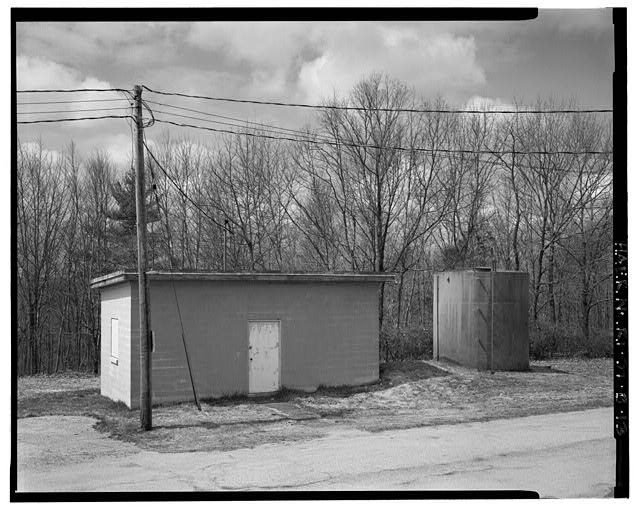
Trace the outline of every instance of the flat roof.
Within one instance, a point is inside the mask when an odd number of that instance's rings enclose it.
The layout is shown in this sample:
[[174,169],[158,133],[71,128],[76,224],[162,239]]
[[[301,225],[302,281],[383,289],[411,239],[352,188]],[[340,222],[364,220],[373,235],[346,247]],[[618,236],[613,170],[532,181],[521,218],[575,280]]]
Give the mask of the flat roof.
[[[391,273],[255,273],[245,272],[241,273],[191,272],[181,272],[155,271],[146,272],[148,281],[168,280],[179,281],[252,281],[275,282],[324,282],[337,283],[346,282],[355,283],[359,282],[374,283],[391,282],[395,281],[395,275]],[[137,272],[125,271],[118,271],[90,280],[90,286],[95,289],[109,286],[128,281],[137,281]]]

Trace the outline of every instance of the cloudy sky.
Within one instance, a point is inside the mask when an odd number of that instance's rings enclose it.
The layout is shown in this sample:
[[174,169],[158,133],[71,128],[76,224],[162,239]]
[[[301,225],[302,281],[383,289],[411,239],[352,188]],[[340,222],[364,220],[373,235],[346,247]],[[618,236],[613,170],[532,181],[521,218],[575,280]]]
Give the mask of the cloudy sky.
[[[421,22],[239,23],[20,23],[17,28],[16,55],[18,89],[108,88],[113,87],[131,89],[136,82],[160,90],[245,99],[318,103],[331,96],[346,97],[356,82],[374,72],[383,72],[406,83],[425,99],[440,97],[457,106],[482,103],[508,105],[518,101],[532,104],[538,96],[572,100],[581,107],[610,107],[613,64],[613,28],[610,9],[575,11],[541,10],[537,20],[517,22]],[[18,134],[22,143],[40,139],[49,150],[60,150],[73,138],[83,156],[98,148],[108,150],[119,165],[126,165],[131,153],[130,129],[124,118],[71,123],[20,125]],[[313,111],[164,98],[146,93],[144,98],[237,118],[297,128],[313,121]],[[115,102],[33,105],[18,105],[19,112],[127,106],[127,101]],[[205,142],[216,134],[173,127],[172,134],[196,137]],[[122,94],[65,94],[62,99],[118,99]],[[61,95],[18,94],[18,102],[61,100]],[[160,137],[168,126],[157,124],[146,131],[149,139]],[[19,115],[22,120],[70,116],[62,114]],[[126,110],[94,112],[85,115],[120,114]],[[158,104],[151,107],[168,110]]]

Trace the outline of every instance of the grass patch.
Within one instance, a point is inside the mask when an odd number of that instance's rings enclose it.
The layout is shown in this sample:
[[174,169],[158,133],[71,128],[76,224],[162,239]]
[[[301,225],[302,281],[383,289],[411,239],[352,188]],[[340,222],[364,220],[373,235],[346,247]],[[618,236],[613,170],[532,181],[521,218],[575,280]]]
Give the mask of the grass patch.
[[153,406],[153,431],[144,432],[140,429],[139,412],[100,395],[94,381],[78,378],[76,391],[68,377],[60,387],[55,384],[55,378],[21,378],[17,386],[27,386],[29,391],[18,392],[18,418],[59,415],[89,416],[97,419],[96,429],[112,437],[154,451],[200,451],[244,448],[271,442],[291,441],[326,435],[336,426],[374,431],[524,416],[584,409],[611,405],[611,390],[613,378],[613,364],[611,359],[585,359],[564,358],[531,362],[531,370],[520,372],[484,372],[442,362],[410,361],[395,361],[381,364],[379,382],[361,386],[322,387],[313,393],[284,389],[273,395],[254,397],[236,394],[202,401],[202,411],[198,411],[192,402]]
[[395,361],[381,364],[380,371],[380,375],[381,383],[390,386],[407,382],[435,377],[449,376],[449,372],[443,369],[421,360],[409,360],[407,361]]
[[103,396],[95,389],[87,390],[63,391],[47,393],[41,393],[34,396],[18,399],[18,418],[53,415],[72,415],[82,416],[105,415],[126,415],[132,412],[122,402],[115,402]]

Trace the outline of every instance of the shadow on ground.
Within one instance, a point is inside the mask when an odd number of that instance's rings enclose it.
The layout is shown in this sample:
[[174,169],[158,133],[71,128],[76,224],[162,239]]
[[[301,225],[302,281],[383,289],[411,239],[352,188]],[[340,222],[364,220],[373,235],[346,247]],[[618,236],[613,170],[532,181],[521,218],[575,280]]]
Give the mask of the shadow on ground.
[[553,366],[532,365],[529,370],[530,372],[543,373],[549,373],[566,374],[569,372],[555,368],[551,367]]
[[264,396],[248,396],[240,394],[236,394],[219,398],[201,399],[203,403],[219,406],[230,405],[235,405],[239,403],[263,403],[286,402],[302,396],[335,397],[347,397],[358,394],[381,390],[409,382],[450,375],[448,371],[434,366],[422,360],[410,360],[385,363],[380,364],[379,381],[370,384],[355,386],[337,386],[333,387],[321,386],[314,392],[308,392],[284,388],[278,392]]

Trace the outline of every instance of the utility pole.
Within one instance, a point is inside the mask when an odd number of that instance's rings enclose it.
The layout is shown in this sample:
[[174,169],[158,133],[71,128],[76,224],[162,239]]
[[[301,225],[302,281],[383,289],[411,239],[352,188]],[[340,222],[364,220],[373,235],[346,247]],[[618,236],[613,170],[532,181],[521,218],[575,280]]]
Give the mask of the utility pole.
[[147,260],[146,245],[146,225],[145,194],[143,128],[142,119],[142,86],[136,85],[133,92],[135,101],[134,110],[136,129],[136,216],[137,230],[138,264],[139,327],[140,363],[140,414],[141,426],[143,430],[151,430],[152,426],[151,387],[151,369],[148,294],[146,271]]

